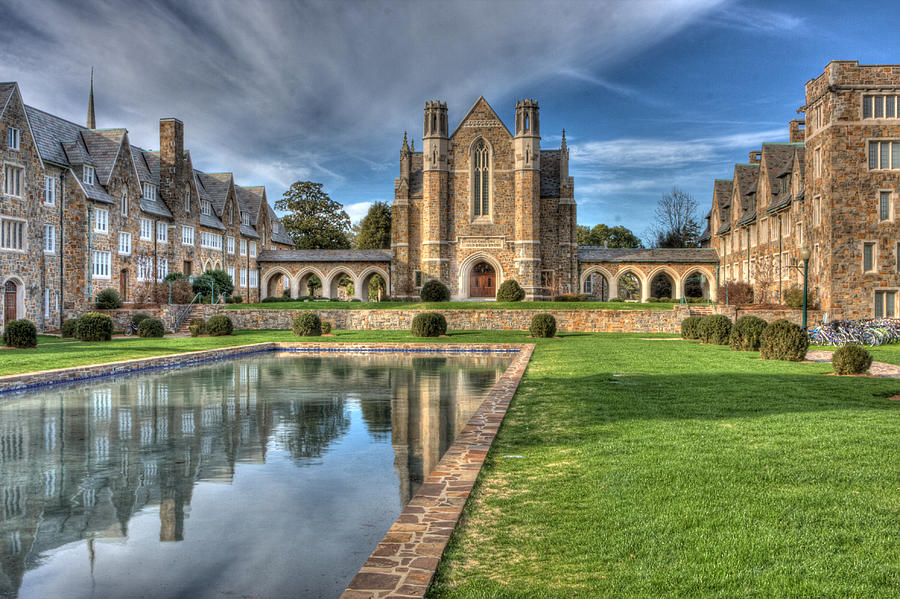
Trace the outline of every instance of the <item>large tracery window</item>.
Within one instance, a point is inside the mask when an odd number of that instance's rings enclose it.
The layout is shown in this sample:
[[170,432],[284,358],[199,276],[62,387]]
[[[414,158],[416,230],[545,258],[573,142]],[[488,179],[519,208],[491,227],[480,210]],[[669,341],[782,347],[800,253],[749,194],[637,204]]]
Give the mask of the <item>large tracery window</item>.
[[473,178],[474,216],[488,216],[490,213],[490,157],[488,148],[484,140],[478,140],[473,148]]

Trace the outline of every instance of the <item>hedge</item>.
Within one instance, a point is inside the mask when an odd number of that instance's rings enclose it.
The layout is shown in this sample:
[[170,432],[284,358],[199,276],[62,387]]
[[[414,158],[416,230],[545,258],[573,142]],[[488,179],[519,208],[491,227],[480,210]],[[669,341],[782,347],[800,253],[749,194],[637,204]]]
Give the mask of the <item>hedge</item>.
[[727,316],[719,314],[703,317],[699,324],[698,327],[701,341],[708,344],[723,345],[728,345],[732,327],[732,322]]
[[760,342],[761,336],[768,325],[767,321],[761,318],[753,316],[743,316],[737,320],[731,333],[730,344],[732,349],[742,351],[758,351],[760,347]]
[[681,328],[682,338],[687,339],[700,339],[700,334],[699,325],[703,317],[701,316],[687,316],[681,323]]
[[37,333],[35,325],[30,321],[26,319],[17,319],[7,323],[4,329],[3,336],[3,342],[7,347],[22,348],[32,348],[37,346]]
[[206,324],[206,332],[211,336],[227,336],[232,334],[233,330],[233,323],[229,317],[221,314],[210,317]]

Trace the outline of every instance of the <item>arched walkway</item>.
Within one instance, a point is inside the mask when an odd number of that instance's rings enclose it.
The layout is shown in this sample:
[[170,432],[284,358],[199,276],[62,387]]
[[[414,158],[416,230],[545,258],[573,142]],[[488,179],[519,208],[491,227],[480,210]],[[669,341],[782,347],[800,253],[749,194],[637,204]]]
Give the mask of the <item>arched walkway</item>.
[[609,301],[611,297],[614,297],[611,290],[613,277],[609,272],[601,267],[591,267],[582,272],[580,280],[580,286],[581,292],[594,298],[600,301]]
[[618,273],[615,282],[615,297],[622,299],[632,300],[644,302],[649,296],[649,283],[646,278],[642,277],[640,271],[628,268]]
[[[490,276],[490,283],[493,287],[493,293],[491,297],[495,296],[497,290],[505,278],[502,268],[498,260],[489,254],[482,252],[477,252],[465,258],[460,264],[458,278],[459,299],[466,299],[476,297],[488,298],[486,295],[473,295],[473,291],[482,294],[487,292],[483,286],[487,284]],[[475,274],[479,286],[476,290],[472,288],[473,280],[473,270],[480,264],[485,265],[479,267],[480,272]]]
[[717,291],[714,278],[711,273],[706,269],[697,267],[686,272],[681,282],[681,287],[684,291],[684,297],[703,297],[708,299],[713,302],[717,301]]
[[324,292],[323,282],[325,279],[324,275],[317,269],[313,268],[307,268],[300,271],[294,280],[293,285],[292,297],[313,296],[323,296]]
[[[371,266],[361,272],[356,281],[357,293],[357,297],[364,301],[369,301],[373,290],[370,289],[371,284],[377,281],[376,277],[381,279],[381,286],[382,291],[380,297],[386,296],[390,287],[390,282],[388,274],[382,268]],[[374,295],[378,297],[377,291]]]
[[263,276],[261,287],[263,291],[263,297],[277,296],[281,297],[285,290],[289,291],[292,297],[295,297],[292,282],[292,277],[288,271],[280,267],[276,267],[265,272]]
[[682,296],[681,278],[675,271],[667,267],[663,266],[655,269],[647,276],[649,283],[649,297],[674,299],[678,299]]
[[323,286],[323,297],[334,298],[340,298],[343,294],[341,287],[341,282],[345,280],[344,277],[348,278],[353,285],[353,293],[348,293],[345,299],[356,298],[361,298],[356,278],[350,269],[339,267],[330,272]]

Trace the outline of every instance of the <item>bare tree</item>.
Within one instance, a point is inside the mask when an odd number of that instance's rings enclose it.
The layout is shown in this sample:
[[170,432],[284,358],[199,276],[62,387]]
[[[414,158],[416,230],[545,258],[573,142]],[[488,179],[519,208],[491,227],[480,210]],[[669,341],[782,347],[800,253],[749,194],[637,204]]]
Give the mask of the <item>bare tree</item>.
[[690,194],[674,186],[672,191],[662,196],[659,201],[655,213],[655,222],[650,228],[648,237],[655,248],[676,248],[697,247],[699,243],[699,237],[701,232],[700,221],[697,215],[697,203]]
[[769,302],[775,281],[774,276],[774,269],[771,260],[766,257],[761,257],[757,263],[756,276],[754,282],[754,299],[756,303],[765,304]]

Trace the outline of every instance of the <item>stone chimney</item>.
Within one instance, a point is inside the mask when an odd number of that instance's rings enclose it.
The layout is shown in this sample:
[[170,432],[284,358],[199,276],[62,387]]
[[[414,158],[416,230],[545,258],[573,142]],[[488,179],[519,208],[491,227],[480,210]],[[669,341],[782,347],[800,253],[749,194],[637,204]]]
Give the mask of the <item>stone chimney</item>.
[[748,160],[750,164],[759,164],[761,161],[761,157],[762,151],[751,151],[749,154],[749,158]]
[[794,119],[789,122],[789,141],[792,143],[801,143],[805,141],[805,119]]
[[159,196],[172,211],[177,204],[180,196],[179,189],[181,183],[184,179],[184,139],[183,124],[180,120],[173,118],[160,119],[160,177]]

